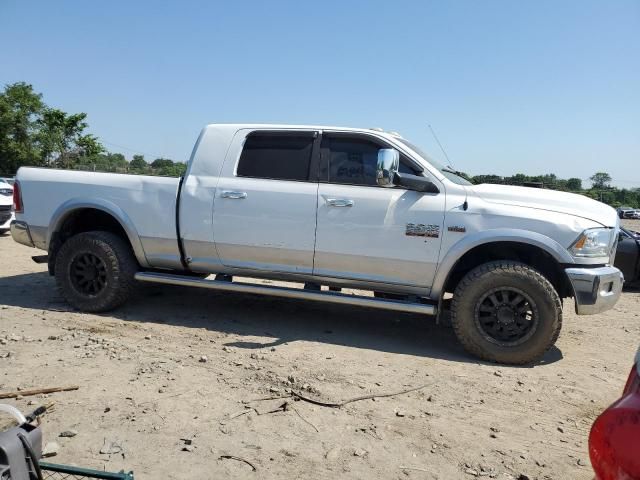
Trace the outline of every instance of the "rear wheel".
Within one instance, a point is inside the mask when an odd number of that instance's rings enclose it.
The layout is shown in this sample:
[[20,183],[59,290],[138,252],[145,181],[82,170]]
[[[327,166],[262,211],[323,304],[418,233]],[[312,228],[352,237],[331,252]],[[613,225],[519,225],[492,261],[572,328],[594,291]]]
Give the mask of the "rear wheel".
[[138,268],[137,262],[127,242],[118,236],[109,232],[93,231],[76,235],[67,240],[61,247],[56,256],[55,273],[56,280],[60,293],[72,306],[81,311],[92,312],[108,311],[121,305],[130,297],[135,285],[134,276]]
[[520,263],[509,261],[497,261],[482,265],[469,272],[461,281],[455,291],[451,307],[451,322],[457,337],[468,352],[482,359],[507,364],[527,364],[539,359],[556,341],[560,332],[562,321],[562,310],[560,298],[551,283],[535,269]]

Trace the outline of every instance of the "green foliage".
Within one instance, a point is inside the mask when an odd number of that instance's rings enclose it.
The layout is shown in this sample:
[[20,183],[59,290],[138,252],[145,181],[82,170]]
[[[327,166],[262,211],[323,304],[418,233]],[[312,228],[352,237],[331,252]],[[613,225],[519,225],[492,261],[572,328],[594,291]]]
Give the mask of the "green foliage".
[[185,163],[179,162],[172,162],[171,165],[165,164],[159,169],[158,174],[164,176],[170,176],[177,177],[182,176],[185,174],[187,166]]
[[566,182],[567,189],[570,191],[581,191],[582,189],[582,180],[578,178],[569,178]]
[[87,126],[85,113],[69,114],[61,110],[47,107],[42,100],[42,95],[34,91],[32,86],[22,82],[6,85],[4,91],[0,92],[0,173],[12,174],[21,166],[49,166],[67,168],[72,168],[84,158],[94,156],[105,151],[97,137],[83,133]]
[[150,167],[148,163],[144,159],[144,155],[134,155],[129,165],[131,171],[129,172],[142,174],[150,172]]
[[174,176],[182,176],[186,170],[186,164],[163,158],[156,159],[150,166],[141,155],[134,155],[130,164],[122,154],[107,152],[97,137],[84,132],[88,127],[86,120],[86,113],[69,114],[59,109],[47,107],[42,100],[42,95],[34,91],[32,86],[22,82],[4,86],[4,91],[0,92],[0,174],[14,174],[20,166],[39,166],[96,171]]
[[603,188],[609,188],[612,180],[611,176],[605,172],[598,172],[591,176],[590,179],[592,183],[592,188],[602,189]]
[[156,158],[151,164],[152,169],[160,170],[164,168],[169,168],[173,165],[173,161],[169,159],[161,158]]
[[41,151],[41,157],[46,165],[62,168],[71,168],[83,158],[94,156],[105,150],[96,138],[91,135],[83,135],[83,131],[89,126],[85,121],[86,113],[68,114],[59,109],[45,108],[38,122],[39,129],[36,135]]
[[0,173],[8,173],[15,172],[19,166],[26,165],[38,166],[42,164],[39,146],[36,140],[36,135],[38,127],[38,119],[44,107],[41,94],[34,92],[33,87],[23,82],[18,82],[5,87],[4,91],[0,93]]

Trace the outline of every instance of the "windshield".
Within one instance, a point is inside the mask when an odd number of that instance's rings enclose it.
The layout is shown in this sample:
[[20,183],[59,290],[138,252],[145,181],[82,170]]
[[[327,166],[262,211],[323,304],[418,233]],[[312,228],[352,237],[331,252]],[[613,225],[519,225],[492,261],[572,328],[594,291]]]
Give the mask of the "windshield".
[[399,141],[415,152],[426,161],[441,172],[446,178],[455,183],[461,185],[471,185],[473,184],[460,175],[454,172],[454,168],[445,166],[436,161],[428,155],[420,148],[407,140],[398,137]]

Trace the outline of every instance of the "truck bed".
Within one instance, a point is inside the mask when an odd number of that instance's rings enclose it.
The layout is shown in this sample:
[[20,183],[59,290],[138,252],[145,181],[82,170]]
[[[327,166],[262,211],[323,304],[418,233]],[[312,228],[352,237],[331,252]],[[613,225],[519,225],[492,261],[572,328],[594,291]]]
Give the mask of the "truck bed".
[[179,184],[179,178],[52,169],[22,167],[20,171],[19,178],[24,205],[24,218],[31,227],[31,235],[36,246],[43,249],[48,249],[50,227],[63,220],[62,216],[74,209],[97,205],[121,220],[126,231],[134,236],[140,244],[136,252],[139,263],[156,266],[179,261],[180,256],[176,236],[175,213],[177,193]]

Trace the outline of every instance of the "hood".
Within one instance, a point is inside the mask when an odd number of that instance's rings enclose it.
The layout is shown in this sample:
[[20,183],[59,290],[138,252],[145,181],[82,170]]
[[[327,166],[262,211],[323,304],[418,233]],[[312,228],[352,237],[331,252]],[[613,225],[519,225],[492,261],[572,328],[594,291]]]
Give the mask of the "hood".
[[612,207],[582,195],[545,189],[491,184],[483,184],[466,187],[469,191],[474,193],[483,200],[492,203],[519,206],[568,214],[594,221],[608,227],[616,227],[618,220],[617,213]]

